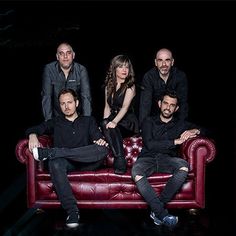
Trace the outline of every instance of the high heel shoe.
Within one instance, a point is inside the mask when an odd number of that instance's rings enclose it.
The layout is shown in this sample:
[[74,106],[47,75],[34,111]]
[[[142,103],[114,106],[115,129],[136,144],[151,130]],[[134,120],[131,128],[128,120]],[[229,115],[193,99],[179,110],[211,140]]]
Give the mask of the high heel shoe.
[[120,175],[124,174],[125,172],[126,174],[127,168],[127,162],[125,158],[123,157],[117,157],[119,158],[115,158],[113,166],[114,168],[114,173]]

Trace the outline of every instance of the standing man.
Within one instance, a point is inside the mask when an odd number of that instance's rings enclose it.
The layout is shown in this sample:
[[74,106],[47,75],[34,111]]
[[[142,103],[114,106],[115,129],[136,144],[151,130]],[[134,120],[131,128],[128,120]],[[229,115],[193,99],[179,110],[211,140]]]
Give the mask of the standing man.
[[[70,228],[78,228],[80,215],[77,205],[77,200],[74,195],[66,173],[75,170],[95,170],[101,167],[108,152],[107,144],[95,120],[92,116],[82,116],[77,113],[76,109],[79,105],[79,101],[74,90],[70,89],[62,89],[59,94],[59,103],[63,116],[57,116],[38,125],[27,129],[26,134],[29,139],[28,147],[37,161],[43,161],[47,159],[52,182],[56,190],[57,195],[63,208],[67,213],[66,225]],[[53,148],[41,148],[37,136],[43,134],[51,134],[53,138]]]
[[188,84],[186,76],[184,72],[180,70],[176,67],[174,67],[174,59],[170,50],[165,48],[163,48],[156,52],[155,66],[147,72],[145,74],[142,81],[142,88],[140,96],[139,117],[139,123],[141,127],[143,121],[147,116],[151,115],[156,114],[157,110],[156,108],[157,102],[165,91],[167,89],[176,91],[179,98],[180,109],[177,113],[180,119],[186,119],[188,115],[188,106],[187,102],[188,90]]
[[58,95],[61,90],[65,88],[70,88],[77,92],[79,97],[80,105],[78,108],[78,112],[86,116],[90,116],[92,111],[91,104],[91,95],[89,79],[88,75],[87,70],[84,66],[76,62],[74,62],[75,54],[70,44],[63,42],[58,46],[56,54],[57,61],[54,61],[46,65],[43,72],[42,91],[41,93],[42,97],[42,108],[44,119],[47,120],[62,114],[58,100]]
[[[158,105],[160,109],[160,113],[155,116],[150,116],[145,119],[142,124],[142,135],[144,147],[143,148],[132,168],[132,177],[140,193],[151,209],[150,217],[153,219],[155,224],[158,225],[175,226],[178,221],[178,217],[169,214],[165,206],[182,186],[186,179],[187,178],[189,166],[187,161],[178,156],[178,146],[188,139],[195,137],[201,133],[202,135],[202,129],[191,123],[174,117],[174,113],[179,110],[178,100],[176,93],[167,91],[158,101]],[[150,184],[147,178],[156,172],[161,173],[167,173],[172,174],[160,195],[158,195]]]

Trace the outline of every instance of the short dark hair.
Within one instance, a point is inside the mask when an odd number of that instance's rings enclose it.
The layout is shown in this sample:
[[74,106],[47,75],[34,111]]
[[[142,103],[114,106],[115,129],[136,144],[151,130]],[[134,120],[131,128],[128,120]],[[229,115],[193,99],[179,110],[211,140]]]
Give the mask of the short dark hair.
[[67,89],[63,89],[59,92],[58,99],[59,100],[61,95],[63,95],[69,93],[73,96],[75,101],[78,100],[78,96],[75,90],[69,88]]
[[177,106],[179,102],[179,100],[178,96],[175,90],[166,89],[162,94],[160,98],[161,101],[163,101],[164,97],[167,96],[172,97],[170,98],[175,98],[177,101]]

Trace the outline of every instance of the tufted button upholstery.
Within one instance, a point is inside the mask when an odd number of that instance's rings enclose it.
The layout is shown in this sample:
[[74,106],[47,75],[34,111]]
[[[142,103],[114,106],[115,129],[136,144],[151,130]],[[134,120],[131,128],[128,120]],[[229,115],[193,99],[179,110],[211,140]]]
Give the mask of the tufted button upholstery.
[[[143,145],[142,140],[143,139],[139,136],[132,136],[134,137],[129,137],[124,139],[123,141],[123,145],[126,158],[127,162],[129,168],[131,168],[133,164],[136,160],[138,155],[141,150]],[[108,167],[112,167],[114,159],[112,155],[112,154],[111,150],[110,152],[107,159],[106,160],[106,164]]]
[[[131,177],[131,168],[141,150],[143,145],[141,136],[134,136],[123,139],[123,144],[128,166],[127,172],[123,175],[115,175],[112,167],[114,159],[111,152],[107,156],[105,160],[105,168],[97,171],[85,171],[81,172],[77,171],[69,173],[68,177],[72,187],[73,192],[78,201],[79,208],[147,208],[147,205],[140,195]],[[172,208],[205,208],[205,177],[206,165],[215,158],[216,152],[214,141],[203,137],[196,137],[182,144],[180,150],[180,156],[187,160],[190,164],[190,171],[187,179],[180,191],[177,193],[172,201],[168,203],[167,207]],[[44,162],[35,162],[32,156],[28,149],[28,139],[22,139],[17,143],[15,151],[18,160],[26,165],[27,177],[27,197],[28,207],[53,208],[61,207],[59,202],[51,181],[50,175],[44,165]],[[162,174],[156,173],[149,177],[149,181],[158,194],[162,191],[171,174]],[[53,144],[49,136],[44,135],[39,137],[40,142],[42,146],[49,147]]]

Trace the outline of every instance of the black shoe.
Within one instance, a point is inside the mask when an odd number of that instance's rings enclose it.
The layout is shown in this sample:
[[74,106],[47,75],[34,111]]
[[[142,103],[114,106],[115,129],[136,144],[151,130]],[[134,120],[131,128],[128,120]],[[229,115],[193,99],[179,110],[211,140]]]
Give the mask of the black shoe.
[[117,158],[115,158],[114,163],[114,173],[117,174],[121,175],[125,173],[126,173],[127,169],[127,162],[125,158],[121,157]]
[[67,227],[72,229],[73,228],[77,228],[79,225],[79,219],[80,217],[79,212],[71,212],[68,216],[66,220],[66,225]]
[[49,158],[51,158],[55,156],[55,151],[51,148],[42,148],[38,147],[40,148],[33,148],[33,156],[35,160],[39,161],[43,161]]

